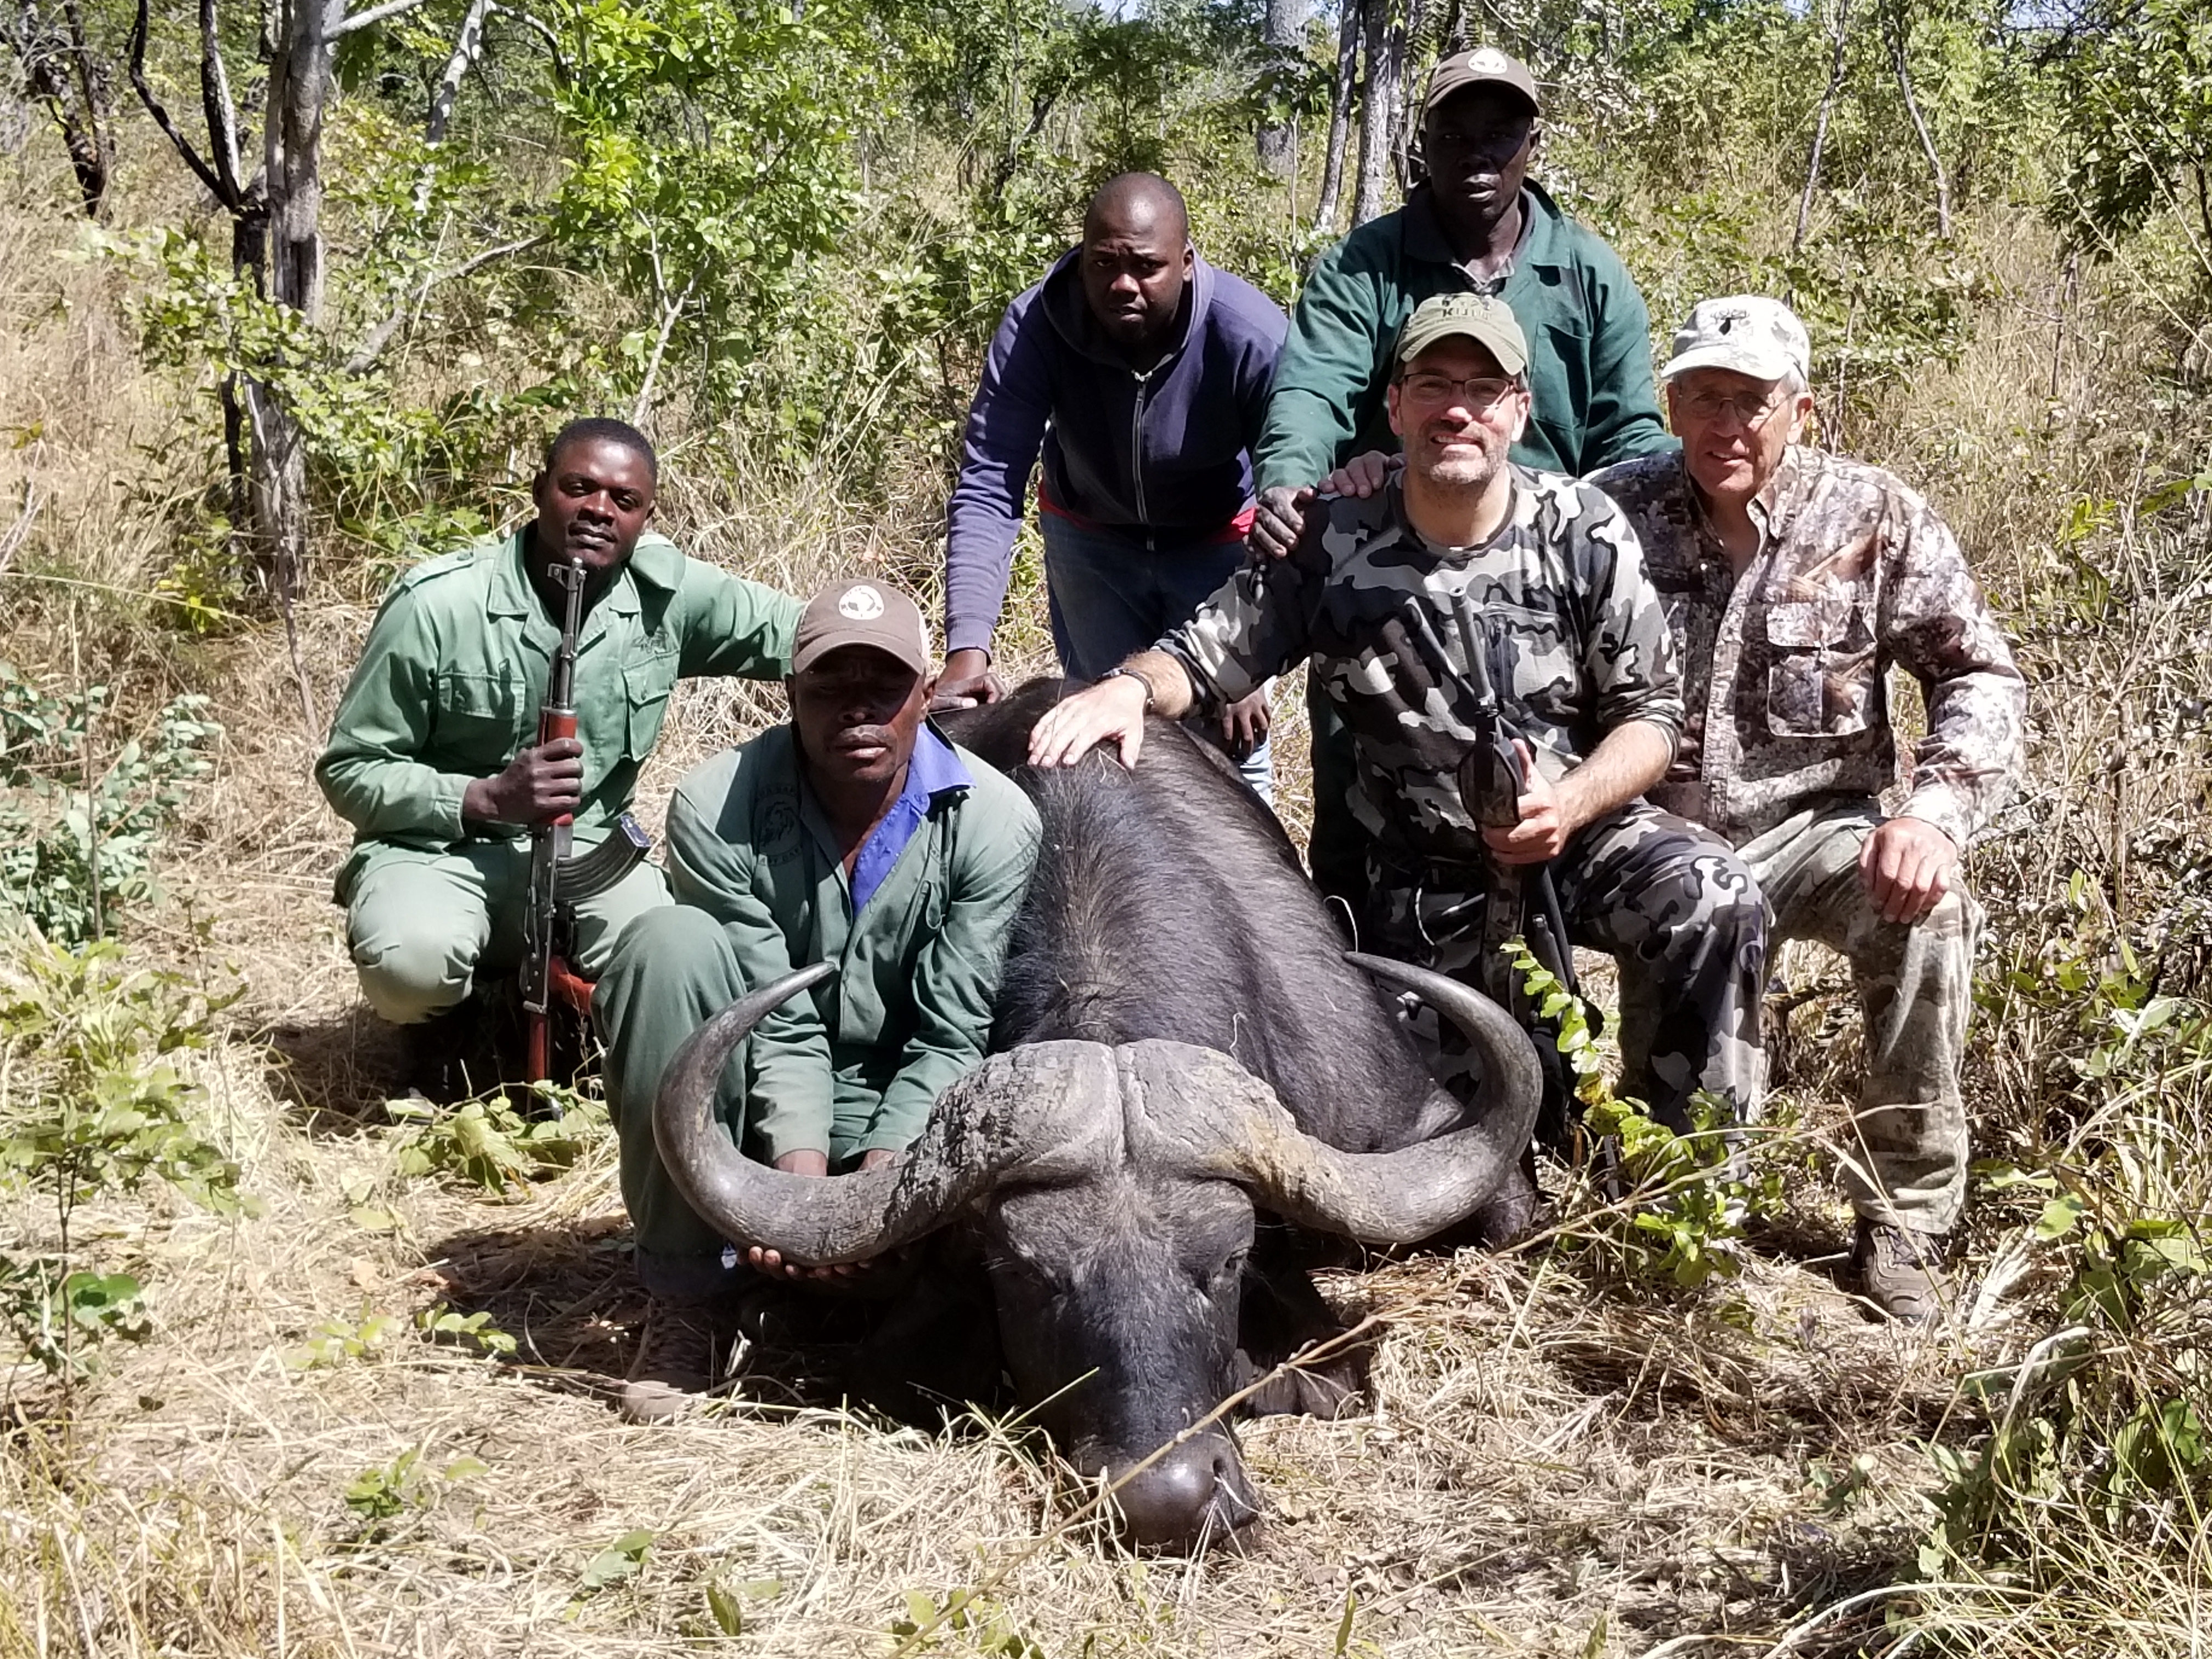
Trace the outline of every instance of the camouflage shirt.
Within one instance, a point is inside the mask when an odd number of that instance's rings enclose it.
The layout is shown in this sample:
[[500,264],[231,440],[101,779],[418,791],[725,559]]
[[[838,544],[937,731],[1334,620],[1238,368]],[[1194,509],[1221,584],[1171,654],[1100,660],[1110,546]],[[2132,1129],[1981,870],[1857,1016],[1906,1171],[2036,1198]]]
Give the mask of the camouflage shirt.
[[1887,702],[1887,670],[1894,661],[1919,680],[1927,701],[1929,735],[1918,744],[1903,812],[1937,825],[1961,846],[2002,806],[2022,759],[2026,687],[1957,543],[1925,501],[1883,470],[1794,445],[1751,508],[1762,532],[1760,549],[1739,580],[1698,501],[1679,453],[1641,458],[1592,475],[1633,522],[1682,657],[1687,718],[1670,772],[1648,796],[1654,804],[1710,826],[1739,845],[1799,811],[1838,798],[1880,796],[1897,778],[1899,756]]
[[1180,659],[1206,708],[1235,700],[1304,660],[1346,723],[1358,769],[1351,810],[1386,858],[1467,862],[1479,854],[1476,830],[1456,791],[1455,769],[1476,738],[1474,723],[1492,687],[1500,719],[1529,743],[1549,776],[1568,772],[1617,726],[1646,720],[1674,735],[1683,715],[1670,642],[1632,531],[1613,501],[1588,484],[1515,466],[1509,519],[1485,545],[1457,548],[1429,543],[1406,521],[1399,481],[1367,500],[1327,500],[1307,515],[1305,534],[1288,558],[1251,563],[1159,646]]

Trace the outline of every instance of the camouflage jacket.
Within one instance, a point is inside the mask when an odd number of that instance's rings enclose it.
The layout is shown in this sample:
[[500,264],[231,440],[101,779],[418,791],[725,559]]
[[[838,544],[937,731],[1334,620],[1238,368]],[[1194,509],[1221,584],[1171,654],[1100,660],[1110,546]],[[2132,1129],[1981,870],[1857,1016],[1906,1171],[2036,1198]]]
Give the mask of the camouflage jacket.
[[1893,661],[1918,679],[1927,702],[1929,734],[1917,744],[1904,812],[1936,824],[1961,846],[2002,807],[2022,760],[2026,685],[1955,540],[1925,501],[1883,470],[1794,445],[1752,507],[1763,532],[1760,550],[1739,579],[1701,507],[1679,453],[1644,457],[1592,475],[1633,523],[1681,654],[1687,717],[1672,768],[1649,797],[1655,804],[1710,826],[1738,845],[1801,810],[1838,798],[1879,797],[1898,777],[1898,757],[1886,676]]
[[1509,520],[1484,546],[1452,549],[1427,542],[1406,520],[1399,481],[1365,501],[1339,499],[1316,504],[1298,545],[1285,560],[1255,562],[1159,646],[1179,659],[1207,708],[1237,698],[1306,659],[1350,732],[1358,774],[1350,808],[1388,860],[1471,862],[1480,854],[1475,828],[1458,794],[1455,770],[1475,739],[1474,725],[1493,687],[1498,717],[1530,744],[1548,776],[1570,771],[1614,726],[1640,720],[1677,732],[1683,715],[1670,642],[1633,533],[1613,501],[1585,483],[1516,466]]

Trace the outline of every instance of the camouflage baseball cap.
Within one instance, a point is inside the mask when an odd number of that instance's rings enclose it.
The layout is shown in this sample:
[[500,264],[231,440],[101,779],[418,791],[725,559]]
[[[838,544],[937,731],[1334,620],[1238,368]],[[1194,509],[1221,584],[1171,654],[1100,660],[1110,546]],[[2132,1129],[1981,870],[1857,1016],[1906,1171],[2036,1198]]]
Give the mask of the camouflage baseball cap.
[[1487,349],[1505,374],[1517,377],[1526,371],[1529,355],[1523,333],[1510,307],[1494,295],[1471,291],[1432,296],[1419,304],[1400,331],[1393,361],[1401,367],[1437,343],[1454,337],[1466,337]]
[[1439,61],[1432,72],[1422,107],[1424,117],[1446,98],[1470,86],[1495,83],[1510,89],[1526,100],[1532,114],[1541,115],[1541,106],[1534,78],[1522,63],[1494,47],[1483,47],[1449,55]]
[[867,578],[846,578],[834,581],[813,595],[805,608],[796,629],[792,663],[793,672],[802,672],[828,652],[848,645],[866,645],[884,652],[920,675],[927,675],[933,661],[927,625],[918,605],[911,597],[889,584]]
[[1809,340],[1803,325],[1787,306],[1763,295],[1739,295],[1700,301],[1673,339],[1673,354],[1660,373],[1664,380],[1700,368],[1728,369],[1762,380],[1779,380],[1794,372],[1800,379],[1809,380]]

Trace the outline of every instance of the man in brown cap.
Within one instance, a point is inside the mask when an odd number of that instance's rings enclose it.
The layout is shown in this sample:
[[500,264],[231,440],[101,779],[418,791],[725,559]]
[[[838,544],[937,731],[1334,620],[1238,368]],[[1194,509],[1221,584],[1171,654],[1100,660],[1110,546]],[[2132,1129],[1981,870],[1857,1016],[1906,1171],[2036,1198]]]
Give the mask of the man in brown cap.
[[[621,934],[593,1004],[607,1042],[606,1093],[620,1139],[622,1192],[635,1228],[638,1273],[656,1306],[621,1406],[640,1421],[674,1416],[693,1406],[712,1374],[712,1319],[749,1281],[738,1241],[725,1241],[693,1212],[672,1183],[654,1146],[651,1107],[664,1069],[690,1033],[744,993],[817,962],[837,962],[842,971],[765,1018],[723,1081],[718,1111],[733,1139],[750,1154],[787,1172],[822,1176],[884,1161],[920,1132],[939,1091],[981,1058],[1006,939],[1036,857],[1039,821],[1026,797],[979,757],[955,746],[926,720],[936,661],[920,609],[908,594],[866,577],[836,580],[810,600],[797,627],[787,689],[792,719],[697,767],[678,787],[667,815],[668,881],[677,904],[639,916]],[[750,1250],[751,1268],[781,1271],[773,1254]]]
[[[1392,343],[1418,304],[1437,295],[1493,294],[1519,319],[1531,348],[1525,379],[1531,410],[1510,458],[1528,469],[1573,476],[1672,446],[1660,417],[1653,379],[1648,310],[1625,265],[1602,239],[1565,213],[1528,174],[1540,137],[1541,99],[1527,68],[1503,51],[1486,46],[1447,57],[1435,67],[1423,106],[1420,157],[1425,173],[1401,209],[1361,225],[1319,261],[1303,289],[1278,365],[1255,459],[1259,499],[1252,543],[1279,556],[1294,543],[1314,486],[1357,453],[1399,447],[1384,408]],[[1316,722],[1313,869],[1320,885],[1355,902],[1359,883],[1358,837],[1346,805],[1352,769],[1348,747],[1329,710],[1309,691]]]

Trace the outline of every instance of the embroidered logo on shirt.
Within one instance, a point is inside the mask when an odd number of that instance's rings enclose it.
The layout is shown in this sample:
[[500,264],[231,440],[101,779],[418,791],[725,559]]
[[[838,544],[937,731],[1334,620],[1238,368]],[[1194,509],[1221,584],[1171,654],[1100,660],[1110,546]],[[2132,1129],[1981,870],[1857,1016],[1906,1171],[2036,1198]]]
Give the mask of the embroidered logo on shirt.
[[841,615],[855,621],[869,621],[882,616],[886,609],[883,597],[876,588],[864,584],[853,586],[839,600],[837,608]]

